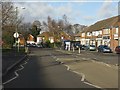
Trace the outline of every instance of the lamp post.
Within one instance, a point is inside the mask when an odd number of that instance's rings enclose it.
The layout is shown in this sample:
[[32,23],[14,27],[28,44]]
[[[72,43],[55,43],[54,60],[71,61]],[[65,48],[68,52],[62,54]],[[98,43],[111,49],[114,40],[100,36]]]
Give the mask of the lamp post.
[[53,32],[53,37],[54,43],[53,41],[54,47],[55,49],[55,32],[54,34],[55,28],[53,26],[52,30],[53,28],[52,34]]
[[[16,7],[16,30],[14,35],[15,35],[15,38],[16,38],[16,48],[17,48],[17,46],[18,46],[18,49],[17,50],[19,52],[19,42],[18,41],[19,34],[18,34],[18,24],[17,24],[17,20],[18,19],[17,16],[18,16],[18,13],[17,12],[18,12],[18,7]],[[17,45],[18,44],[18,45]]]
[[120,46],[120,25],[118,28],[118,46]]
[[[27,41],[26,37],[25,39],[26,36],[24,36],[25,43],[24,41],[25,53],[27,53],[28,52]],[[21,9],[27,9],[25,7],[21,7]],[[25,31],[25,25],[24,23],[23,28]]]
[[[17,19],[18,15],[18,7],[15,8],[16,16],[16,29],[14,34],[16,47],[18,52],[19,52],[19,44],[20,40],[19,40],[18,27],[18,22],[17,24],[18,17]],[[26,8],[22,7],[20,8],[24,9]],[[18,45],[17,46],[17,44],[18,44]],[[18,47],[18,48],[17,49],[17,47]]]

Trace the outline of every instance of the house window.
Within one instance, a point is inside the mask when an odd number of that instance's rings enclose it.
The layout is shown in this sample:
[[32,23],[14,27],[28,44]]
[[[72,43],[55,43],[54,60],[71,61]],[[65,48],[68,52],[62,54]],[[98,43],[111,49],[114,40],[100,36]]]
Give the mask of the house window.
[[103,39],[110,39],[110,36],[103,36]]
[[86,36],[85,35],[85,33],[82,33],[82,37]]
[[88,31],[87,36],[91,36],[91,33],[89,32]]
[[110,34],[110,29],[103,29],[103,34]]
[[102,31],[99,31],[99,34],[102,34]]
[[96,34],[96,32],[92,32],[92,35],[95,36]]
[[118,34],[118,28],[116,28],[116,32],[114,33]]

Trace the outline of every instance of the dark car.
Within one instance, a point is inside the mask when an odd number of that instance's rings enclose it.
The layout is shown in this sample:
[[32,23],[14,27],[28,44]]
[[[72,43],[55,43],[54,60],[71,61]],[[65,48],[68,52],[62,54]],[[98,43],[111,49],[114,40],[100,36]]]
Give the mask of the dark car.
[[81,50],[86,50],[87,46],[86,45],[82,45],[81,48]]
[[115,52],[118,54],[120,54],[120,46],[118,46],[115,48]]
[[101,52],[106,53],[104,52],[112,53],[112,51],[109,46],[105,45],[102,45],[98,46],[98,52]]
[[80,48],[81,50],[82,46],[82,45],[78,43],[75,43],[74,45],[75,49],[79,49]]
[[41,48],[43,47],[42,44],[36,44],[36,47]]
[[34,43],[30,44],[29,42],[27,45],[27,47],[36,47],[36,44]]

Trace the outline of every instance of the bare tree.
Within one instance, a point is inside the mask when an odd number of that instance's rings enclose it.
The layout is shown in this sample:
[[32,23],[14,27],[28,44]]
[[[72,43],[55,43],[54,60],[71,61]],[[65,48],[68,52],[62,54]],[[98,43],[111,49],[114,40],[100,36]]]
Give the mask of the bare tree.
[[47,23],[44,21],[42,22],[43,26],[47,27]]
[[41,24],[41,22],[37,20],[33,22],[33,25],[37,26],[37,28],[40,28]]
[[48,23],[47,21],[48,25],[48,28],[51,33],[53,29],[52,24],[52,20],[50,16],[49,15],[47,19]]
[[64,13],[63,17],[64,25],[64,31],[69,34],[68,32],[69,32],[71,25],[68,20],[67,14],[66,16]]
[[19,19],[18,15],[18,11],[17,8],[15,8],[13,3],[9,1],[7,2],[2,2],[0,3],[1,7],[0,9],[1,13],[0,11],[0,16],[2,16],[1,20],[2,30],[2,39],[4,43],[3,47],[4,46],[6,46],[6,45],[11,47],[14,42],[13,34],[15,31],[18,25],[22,22],[22,18],[20,17]]
[[2,15],[2,26],[4,26],[10,24],[11,24],[11,23],[15,18],[16,16],[15,15],[14,6],[13,8],[13,3],[9,2],[2,2],[2,11],[1,9]]
[[48,17],[48,26],[49,30],[52,34],[54,38],[56,41],[60,41],[61,40],[62,32],[63,32],[67,29],[69,29],[69,24],[67,20],[67,16],[64,16],[64,19],[59,19],[58,21],[54,19],[52,19],[49,15]]
[[15,8],[13,3],[9,1],[10,2],[1,2],[2,8],[1,8],[2,22],[2,30],[4,30],[5,26],[12,25],[10,26],[15,26],[20,24],[22,22],[23,18],[24,17],[18,17],[18,12],[17,8]]

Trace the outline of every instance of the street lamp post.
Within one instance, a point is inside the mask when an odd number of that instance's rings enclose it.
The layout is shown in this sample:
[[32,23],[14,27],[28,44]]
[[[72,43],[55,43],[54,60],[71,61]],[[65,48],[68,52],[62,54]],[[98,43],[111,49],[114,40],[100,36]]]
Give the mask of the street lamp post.
[[[18,52],[19,52],[19,44],[20,40],[19,40],[18,27],[17,18],[18,20],[17,16],[18,18],[18,8],[17,6],[15,10],[16,14],[16,28],[14,36],[16,40],[15,41],[16,47]],[[20,8],[24,9],[26,8],[22,7]],[[18,46],[18,49],[17,47]],[[17,45],[17,44],[18,44],[18,45]]]
[[[24,45],[25,49],[25,53],[27,53],[28,52],[27,41],[24,35],[25,42]],[[21,9],[27,9],[25,7],[21,7]],[[25,29],[25,24],[23,27],[24,31]]]
[[118,46],[120,46],[120,25],[118,28]]
[[[18,34],[18,24],[17,24],[17,20],[18,19],[17,16],[18,16],[18,13],[17,13],[18,12],[18,7],[16,7],[16,31],[15,32],[17,33],[15,34],[16,36],[15,36],[16,37],[16,48],[17,48],[17,46],[18,46],[18,49],[17,50],[19,52],[19,42],[18,41],[19,34]],[[17,44],[18,44],[18,45]]]

